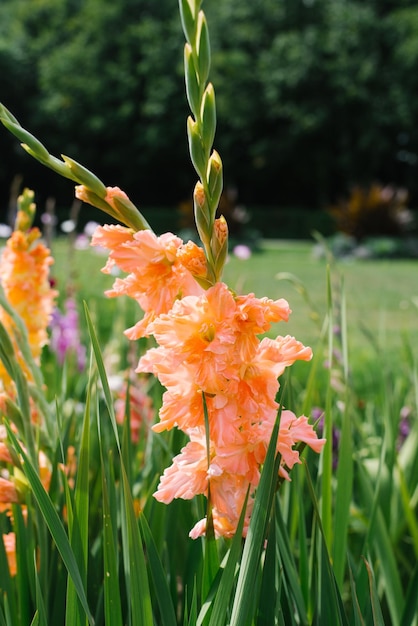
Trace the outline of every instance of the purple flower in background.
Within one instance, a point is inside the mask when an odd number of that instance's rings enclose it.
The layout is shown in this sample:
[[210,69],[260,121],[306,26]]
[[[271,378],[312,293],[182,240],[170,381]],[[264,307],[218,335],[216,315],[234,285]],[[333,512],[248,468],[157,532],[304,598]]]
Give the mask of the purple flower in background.
[[411,422],[412,412],[411,408],[407,406],[403,406],[401,409],[400,414],[399,426],[397,447],[399,451],[409,434],[411,429]]
[[50,349],[56,354],[59,365],[62,365],[68,353],[72,353],[76,356],[77,366],[80,371],[84,369],[86,362],[86,347],[80,342],[79,323],[79,319],[76,302],[72,297],[68,297],[65,303],[65,314],[57,309],[54,311],[50,325],[51,332]]
[[[340,438],[340,430],[333,424],[332,433],[332,446],[333,470],[336,470],[338,465],[338,457]],[[325,417],[324,410],[318,407],[313,407],[311,414],[314,420],[319,420],[317,427],[318,436],[323,436],[325,427]]]

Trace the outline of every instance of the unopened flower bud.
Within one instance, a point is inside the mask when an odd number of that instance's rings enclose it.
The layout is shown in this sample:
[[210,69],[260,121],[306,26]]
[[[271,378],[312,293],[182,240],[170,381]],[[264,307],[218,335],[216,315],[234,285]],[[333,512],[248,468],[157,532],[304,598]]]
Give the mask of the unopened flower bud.
[[106,194],[106,187],[98,177],[89,170],[71,158],[64,155],[62,155],[63,160],[67,166],[76,177],[78,181],[92,191],[101,198],[105,198]]
[[22,193],[18,198],[17,202],[18,206],[18,210],[15,223],[15,230],[19,230],[23,232],[27,231],[31,228],[35,214],[36,210],[36,205],[33,201],[34,197],[34,191],[27,188],[25,188]]
[[189,149],[192,161],[198,175],[203,180],[205,179],[206,167],[207,163],[198,124],[189,115],[187,122],[187,130],[189,145]]
[[205,192],[202,183],[197,182],[194,191],[194,209],[196,226],[200,237],[205,246],[209,245],[211,233],[210,232],[210,211]]
[[215,220],[214,225],[214,240],[216,240],[219,246],[219,248],[223,247],[228,238],[228,228],[227,223],[223,215],[221,217]]
[[215,274],[218,281],[222,274],[228,251],[228,227],[225,218],[222,216],[214,221],[213,233],[211,241],[211,249],[213,257]]
[[219,204],[220,199],[223,187],[223,168],[221,159],[217,151],[213,150],[213,151],[209,160],[208,171],[208,184],[210,196],[211,210],[213,217],[214,217]]

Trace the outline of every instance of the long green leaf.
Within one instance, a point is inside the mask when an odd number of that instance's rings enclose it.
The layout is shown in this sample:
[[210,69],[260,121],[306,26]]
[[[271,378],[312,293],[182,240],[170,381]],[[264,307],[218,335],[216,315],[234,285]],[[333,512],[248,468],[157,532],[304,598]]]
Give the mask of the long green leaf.
[[22,468],[29,483],[36,501],[66,568],[73,581],[76,590],[82,606],[87,616],[90,625],[94,626],[94,620],[89,608],[80,571],[65,530],[52,502],[44,488],[37,473],[28,456],[21,446],[8,423],[6,421],[6,426],[9,438],[16,452],[22,457],[23,461]]
[[161,626],[176,626],[177,622],[174,608],[167,580],[167,575],[162,564],[149,526],[144,514],[142,512],[139,517],[142,534],[146,548],[147,557],[152,579],[161,616]]
[[360,462],[358,465],[358,474],[361,486],[363,490],[364,496],[366,502],[373,502],[368,531],[369,544],[373,547],[380,562],[381,575],[379,579],[384,587],[391,616],[392,621],[395,625],[400,623],[404,598],[403,588],[400,579],[394,551],[385,521],[378,502],[376,499],[370,479]]
[[342,600],[331,564],[324,531],[319,512],[319,506],[308,468],[306,465],[307,483],[314,509],[319,535],[317,561],[319,569],[318,575],[319,583],[319,587],[317,595],[317,624],[331,624],[341,626],[349,626]]
[[280,415],[278,417],[274,426],[259,484],[257,490],[252,514],[244,547],[240,570],[231,615],[230,626],[243,626],[252,622],[254,609],[254,593],[260,567],[260,558],[266,534],[266,529],[270,516],[272,502],[276,485],[279,460],[275,455],[279,428]]
[[[242,533],[244,524],[248,498],[248,491],[247,491],[236,532],[231,542],[228,558],[222,574],[213,605],[210,619],[209,626],[220,626],[225,623],[228,609],[230,604],[232,590],[234,584],[237,566],[242,548]],[[197,623],[201,623],[200,614]]]
[[320,457],[321,477],[321,521],[324,532],[327,545],[330,549],[332,545],[332,447],[333,427],[332,394],[333,394],[331,381],[333,358],[333,302],[330,269],[328,265],[327,272],[327,307],[328,329],[328,356],[329,370],[326,397],[324,429],[324,433],[327,443],[324,447]]
[[12,622],[16,624],[20,624],[20,620],[18,618],[18,608],[16,605],[16,596],[13,588],[12,579],[9,573],[9,569],[7,557],[2,535],[0,535],[0,570],[1,574],[0,581],[0,599],[4,598],[5,603],[9,597],[10,601],[8,607],[5,606],[6,617],[3,619],[7,619],[7,607]]
[[408,586],[404,608],[401,621],[401,626],[411,626],[414,622],[418,614],[418,561],[415,567],[415,569],[411,578]]
[[115,438],[119,453],[120,453],[121,449],[118,430],[114,410],[113,400],[108,381],[101,352],[100,347],[95,329],[86,303],[84,303],[85,312],[89,334],[91,341],[102,387],[106,404],[109,414]]
[[333,564],[335,576],[340,589],[342,589],[345,570],[348,535],[348,529],[350,518],[349,512],[352,499],[353,471],[353,453],[351,417],[348,408],[350,405],[347,392],[338,454],[337,481],[337,486],[335,494],[334,542],[333,547]]
[[[44,601],[42,594],[40,583],[38,576],[36,574],[36,605],[37,609],[34,618],[33,618],[39,626],[48,626],[48,621],[47,614]],[[36,564],[35,559],[33,565],[36,572]]]
[[123,626],[120,588],[119,583],[118,566],[111,509],[109,501],[109,497],[108,486],[101,442],[101,438],[99,437],[101,463],[102,485],[103,519],[103,536],[104,570],[104,601],[105,623],[110,626]]
[[275,623],[275,617],[277,613],[277,608],[276,604],[280,603],[281,571],[279,560],[277,557],[276,518],[277,496],[273,504],[274,509],[266,541],[266,547],[261,583],[256,620],[257,626],[269,626]]
[[277,523],[276,539],[278,546],[284,574],[288,583],[289,590],[292,595],[292,603],[297,611],[298,619],[298,623],[304,624],[308,625],[306,606],[302,591],[297,569],[292,553],[289,537],[280,508],[279,503],[276,504],[276,525]]
[[353,626],[365,626],[365,624],[361,612],[357,596],[357,592],[355,587],[355,583],[351,567],[349,568],[350,580],[351,597],[352,613],[354,618],[354,622]]
[[[78,465],[72,521],[69,531],[71,547],[79,568],[84,587],[86,589],[87,577],[88,539],[89,511],[89,487],[90,427],[90,405],[91,383],[87,391],[81,443],[79,451]],[[74,583],[69,578],[67,589],[66,614],[66,623],[82,626],[86,619],[82,607],[79,603]]]
[[385,624],[381,610],[380,603],[376,587],[375,579],[373,570],[367,560],[363,558],[367,570],[369,581],[370,594],[374,626],[385,626]]
[[132,626],[137,626],[152,625],[153,623],[151,600],[145,557],[142,545],[142,538],[140,532],[138,521],[135,514],[129,482],[124,466],[121,464],[124,509],[123,522],[126,526],[126,531],[125,535],[127,543],[124,555],[128,555],[129,562],[124,565],[129,570],[128,587],[128,593],[131,604],[131,620]]

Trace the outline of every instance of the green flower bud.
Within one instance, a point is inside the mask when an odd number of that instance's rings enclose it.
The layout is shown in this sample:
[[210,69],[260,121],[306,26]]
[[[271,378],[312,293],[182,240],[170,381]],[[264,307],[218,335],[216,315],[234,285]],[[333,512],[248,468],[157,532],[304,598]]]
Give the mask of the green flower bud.
[[196,38],[196,45],[198,60],[198,69],[200,84],[203,85],[205,84],[209,75],[211,60],[211,55],[209,33],[206,19],[203,11],[200,11],[198,15]]
[[187,122],[187,130],[190,154],[194,166],[200,178],[203,180],[205,179],[206,163],[205,152],[203,147],[198,125],[189,115]]
[[223,168],[221,159],[217,151],[213,150],[212,154],[209,160],[208,171],[208,185],[210,196],[210,200],[211,214],[214,218],[220,199],[223,187]]
[[17,125],[19,125],[18,121],[13,115],[4,105],[0,103],[0,119],[1,121],[6,120],[13,123]]
[[130,227],[135,231],[144,230],[152,230],[146,219],[144,217],[132,202],[128,199],[120,197],[113,197],[113,203],[119,212],[122,217],[123,222]]
[[17,202],[18,206],[18,209],[15,226],[15,230],[20,230],[25,232],[29,230],[32,226],[36,211],[36,205],[34,202],[34,191],[27,188],[25,188],[22,193],[18,198]]
[[216,111],[215,94],[213,86],[210,82],[207,86],[203,95],[201,108],[202,132],[203,143],[208,153],[209,154],[213,144],[216,128]]
[[196,226],[201,240],[206,247],[210,244],[211,228],[210,212],[205,192],[201,182],[197,182],[195,187],[193,196],[194,204],[194,210]]
[[185,81],[187,98],[191,109],[196,119],[199,119],[200,107],[200,89],[192,52],[192,48],[189,44],[185,44],[184,53]]
[[91,190],[98,196],[102,198],[106,198],[107,191],[105,185],[100,181],[98,177],[86,168],[74,160],[69,157],[62,155],[62,157],[66,165],[67,165],[77,178],[77,182],[84,185]]
[[195,26],[196,4],[193,0],[179,0],[179,5],[181,21],[183,30],[186,38],[189,43],[193,43],[195,36]]

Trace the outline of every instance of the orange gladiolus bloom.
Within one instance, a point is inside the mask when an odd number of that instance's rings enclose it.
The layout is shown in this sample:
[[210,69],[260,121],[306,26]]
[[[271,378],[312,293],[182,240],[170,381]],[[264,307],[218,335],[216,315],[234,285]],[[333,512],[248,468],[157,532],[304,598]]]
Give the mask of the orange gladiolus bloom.
[[[156,316],[169,311],[176,299],[192,294],[201,294],[203,290],[194,279],[191,273],[182,262],[183,257],[187,265],[191,265],[191,252],[189,248],[186,255],[178,254],[183,245],[182,240],[169,232],[159,237],[149,230],[134,232],[130,229],[119,225],[107,225],[96,229],[92,239],[92,245],[108,248],[110,252],[108,262],[102,271],[109,274],[115,266],[127,274],[126,278],[116,278],[112,289],[105,293],[110,297],[126,295],[136,300],[145,314],[144,318],[125,333],[132,340],[149,334],[148,326]],[[202,261],[200,250],[196,245],[196,268],[200,267]]]
[[[152,427],[157,432],[179,427],[191,439],[164,472],[154,496],[159,502],[168,503],[175,498],[189,499],[198,494],[208,495],[209,487],[215,534],[230,537],[235,532],[248,488],[250,493],[245,513],[244,536],[247,532],[256,491],[279,407],[276,398],[279,388],[278,377],[297,360],[310,360],[313,351],[290,336],[279,336],[275,339],[259,337],[270,330],[272,323],[287,321],[291,312],[286,300],[259,299],[253,294],[235,296],[224,283],[217,282],[205,291],[198,283],[210,285],[206,258],[202,249],[190,242],[186,244],[170,232],[158,237],[149,230],[134,231],[122,226],[97,227],[91,244],[109,248],[109,258],[103,271],[108,274],[116,267],[128,275],[124,278],[117,278],[107,296],[127,295],[136,300],[144,311],[144,318],[125,333],[131,340],[151,334],[159,344],[141,357],[136,372],[154,374],[166,389],[159,415],[160,421]],[[319,453],[326,440],[318,439],[306,417],[297,417],[289,411],[282,410],[277,449],[282,459],[279,472],[282,478],[289,479],[289,471],[300,458],[294,444],[303,442]],[[206,520],[202,519],[189,534],[194,538],[206,533]],[[205,432],[207,414],[209,433]]]
[[[269,330],[271,323],[289,319],[290,308],[285,300],[258,299],[253,294],[235,297],[224,283],[218,283],[200,295],[187,296],[175,302],[171,310],[156,316],[147,329],[157,340],[159,347],[151,349],[140,359],[137,371],[154,373],[166,388],[160,413],[160,422],[153,427],[158,432],[176,427],[188,434],[191,440],[182,450],[161,478],[155,497],[166,504],[179,497],[188,499],[198,494],[207,494],[209,481],[213,510],[214,529],[217,535],[230,536],[234,534],[248,487],[252,496],[256,490],[279,406],[275,400],[279,387],[278,377],[297,360],[310,360],[313,351],[290,336],[260,339],[259,335]],[[283,456],[279,474],[289,480],[288,471],[300,460],[294,445],[303,441],[319,453],[326,440],[318,440],[312,427],[304,416],[297,418],[292,412],[283,410],[281,419],[277,450]],[[206,448],[204,400],[209,418],[210,459]],[[206,521],[202,519],[190,533],[193,538],[205,533]],[[244,529],[245,535],[251,514],[253,498],[248,499]]]
[[[47,329],[52,313],[57,292],[51,288],[49,281],[49,269],[53,261],[49,249],[39,242],[40,232],[36,227],[26,232],[18,230],[13,232],[7,243],[0,260],[0,280],[7,299],[23,320],[27,329],[30,347],[34,358],[38,363],[42,348],[48,342]],[[9,332],[13,330],[13,322],[9,316],[4,310],[0,308],[0,320]],[[3,366],[0,363],[0,377],[6,389],[10,383],[10,380]],[[22,358],[21,365],[29,375]]]

